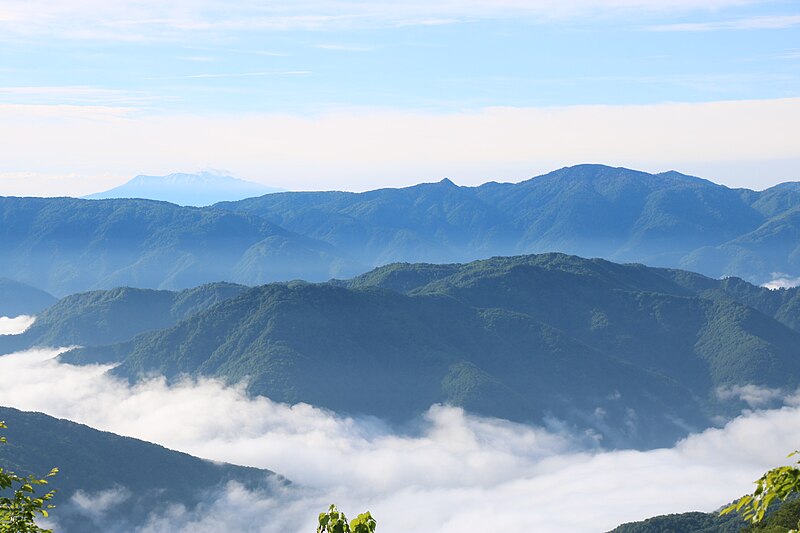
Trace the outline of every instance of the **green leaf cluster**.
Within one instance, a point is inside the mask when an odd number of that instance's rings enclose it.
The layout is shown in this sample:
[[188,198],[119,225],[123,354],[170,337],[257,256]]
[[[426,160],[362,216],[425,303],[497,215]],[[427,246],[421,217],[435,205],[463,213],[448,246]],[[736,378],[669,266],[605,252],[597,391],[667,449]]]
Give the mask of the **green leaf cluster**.
[[[55,490],[51,490],[40,496],[36,496],[36,486],[48,484],[47,478],[57,475],[58,469],[54,467],[43,479],[33,475],[23,477],[0,467],[0,494],[4,494],[0,498],[0,533],[52,533],[52,531],[38,526],[35,521],[37,516],[48,517],[50,509],[55,507],[48,502],[55,496]],[[0,422],[0,430],[7,427],[4,422]],[[6,443],[5,437],[0,437],[0,443]],[[9,491],[10,495],[5,495]]]
[[339,511],[334,504],[331,504],[327,512],[320,513],[319,517],[317,533],[374,533],[376,529],[376,522],[369,512],[360,514],[354,519],[348,523],[347,519],[343,512]]
[[[778,501],[784,501],[792,495],[800,492],[800,469],[796,466],[780,466],[768,471],[756,481],[756,488],[752,494],[744,496],[721,511],[721,515],[737,511],[744,519],[752,523],[758,523],[762,521],[770,505]],[[796,528],[788,531],[790,533],[798,533],[800,526],[800,521]],[[796,455],[800,452],[794,451],[789,457]],[[800,466],[800,460],[794,464]]]

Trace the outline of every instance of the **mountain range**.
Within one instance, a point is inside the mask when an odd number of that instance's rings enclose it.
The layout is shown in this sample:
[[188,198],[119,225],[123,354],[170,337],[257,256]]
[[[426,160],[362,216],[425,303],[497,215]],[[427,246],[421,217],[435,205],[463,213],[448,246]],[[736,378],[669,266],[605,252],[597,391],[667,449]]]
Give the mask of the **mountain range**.
[[222,201],[233,201],[280,191],[279,189],[243,180],[215,171],[204,171],[196,173],[175,173],[163,176],[138,175],[122,185],[103,192],[96,193],[86,196],[87,199],[138,198],[165,201],[184,206],[206,206]]
[[769,280],[774,272],[800,274],[800,183],[785,183],[760,192],[727,187],[673,171],[655,174],[598,165],[577,165],[515,184],[490,182],[478,187],[458,187],[448,180],[401,189],[383,189],[358,194],[338,192],[286,193],[215,205],[219,208],[258,215],[288,230],[327,242],[358,262],[375,266],[395,261],[428,262],[466,261],[490,256],[557,251],[584,256],[688,269],[714,277],[737,276],[759,284]]
[[460,262],[495,256],[557,251],[584,256],[692,270],[711,277],[736,276],[760,285],[778,276],[797,278],[800,273],[800,183],[785,183],[760,192],[730,188],[674,172],[654,174],[597,165],[582,165],[563,169],[516,184],[487,183],[479,187],[460,187],[447,180],[400,189],[382,189],[363,193],[329,192],[276,193],[200,209],[149,200],[83,200],[63,198],[0,198],[0,275],[35,286],[59,296],[81,291],[126,285],[144,288],[182,289],[218,280],[252,285],[292,279],[322,281],[335,277],[349,277],[391,262]]
[[[277,283],[251,288],[217,284],[179,293],[122,289],[74,295],[49,308],[26,333],[6,339],[5,352],[40,345],[83,345],[60,356],[68,363],[120,362],[112,372],[134,381],[155,371],[175,380],[183,375],[219,377],[231,383],[246,380],[249,393],[284,402],[305,402],[345,413],[372,415],[402,423],[436,403],[450,403],[475,413],[544,425],[556,418],[579,430],[591,430],[607,447],[668,445],[689,432],[710,427],[718,416],[734,416],[746,404],[735,399],[738,385],[793,389],[800,375],[799,289],[766,290],[739,279],[716,280],[684,271],[618,264],[558,254],[496,258],[464,264],[393,264],[346,281]],[[130,320],[145,314],[152,318]]]

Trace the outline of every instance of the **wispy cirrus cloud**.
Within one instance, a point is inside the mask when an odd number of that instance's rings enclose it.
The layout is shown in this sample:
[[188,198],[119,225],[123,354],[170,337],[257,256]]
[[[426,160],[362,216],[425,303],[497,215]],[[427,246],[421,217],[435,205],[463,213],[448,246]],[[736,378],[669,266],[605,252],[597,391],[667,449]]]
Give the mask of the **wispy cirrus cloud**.
[[644,28],[651,31],[668,32],[697,32],[743,30],[765,30],[784,29],[794,27],[800,25],[800,14],[790,14],[792,15],[769,16],[758,16],[733,20],[679,23],[649,26]]
[[366,52],[372,50],[372,48],[365,46],[351,45],[332,43],[316,44],[314,48],[326,50],[340,51],[353,52]]
[[24,34],[50,34],[79,39],[113,39],[174,38],[184,32],[224,32],[250,30],[305,30],[451,23],[458,20],[495,19],[525,17],[542,21],[600,14],[610,16],[619,13],[706,11],[759,3],[758,0],[451,0],[433,0],[426,2],[411,0],[368,2],[361,0],[345,0],[334,3],[317,0],[300,0],[293,2],[244,0],[234,3],[217,0],[177,0],[170,2],[151,0],[123,0],[112,2],[97,0],[42,0],[35,2],[20,0],[5,0],[0,7],[0,21],[6,36]]
[[143,78],[149,80],[168,80],[191,79],[226,78],[268,77],[273,76],[303,76],[313,74],[313,72],[304,70],[296,70],[294,71],[273,71],[253,72],[231,73],[201,73],[197,74],[155,77],[149,77]]

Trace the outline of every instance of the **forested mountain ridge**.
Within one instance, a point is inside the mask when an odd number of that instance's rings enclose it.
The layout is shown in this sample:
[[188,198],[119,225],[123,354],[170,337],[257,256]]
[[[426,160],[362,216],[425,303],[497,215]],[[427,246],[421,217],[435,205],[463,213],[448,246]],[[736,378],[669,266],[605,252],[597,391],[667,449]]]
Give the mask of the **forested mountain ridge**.
[[375,266],[394,261],[423,262],[447,262],[471,260],[489,256],[557,251],[589,257],[598,256],[617,261],[636,261],[651,265],[685,268],[714,277],[735,275],[760,284],[770,279],[772,272],[800,272],[797,235],[800,231],[800,183],[785,183],[760,192],[743,189],[732,189],[673,171],[655,175],[627,169],[595,165],[567,167],[520,183],[489,183],[476,187],[460,187],[447,180],[400,189],[383,189],[359,193],[330,192],[282,193],[215,205],[235,212],[257,214],[285,228],[329,243],[358,262]]
[[[458,265],[390,265],[351,280],[320,284],[293,282],[256,287],[212,306],[164,330],[143,334],[127,343],[68,352],[63,360],[77,362],[122,361],[113,373],[133,379],[158,371],[171,379],[185,374],[221,377],[230,382],[247,380],[249,392],[285,402],[306,402],[344,412],[369,414],[397,420],[408,419],[438,401],[462,406],[475,413],[540,424],[553,417],[601,435],[607,445],[648,447],[667,444],[691,430],[709,427],[714,416],[735,414],[742,405],[719,400],[719,389],[749,384],[770,387],[793,387],[800,378],[800,332],[778,319],[787,306],[796,305],[798,289],[770,291],[736,280],[717,281],[691,273],[554,254],[489,259]],[[749,300],[763,310],[739,300]]]
[[[165,512],[170,505],[181,504],[190,510],[207,499],[214,490],[223,490],[227,482],[236,481],[248,487],[268,490],[287,481],[270,471],[204,460],[151,443],[102,431],[40,413],[27,412],[0,406],[0,419],[7,423],[8,429],[3,431],[9,442],[0,446],[0,465],[21,475],[44,475],[54,467],[59,467],[59,474],[50,480],[51,488],[57,489],[54,516],[59,526],[56,530],[77,533],[104,533],[108,531],[132,531],[143,525],[152,513]],[[82,507],[75,497],[77,491],[82,491],[85,500],[95,502]],[[98,503],[105,493],[105,504]]]
[[36,347],[92,346],[126,341],[141,333],[165,328],[219,302],[237,295],[248,288],[241,285],[226,283],[213,283],[178,292],[170,291],[122,287],[109,290],[74,294],[61,299],[40,313],[32,326],[20,335],[0,335],[0,355]]

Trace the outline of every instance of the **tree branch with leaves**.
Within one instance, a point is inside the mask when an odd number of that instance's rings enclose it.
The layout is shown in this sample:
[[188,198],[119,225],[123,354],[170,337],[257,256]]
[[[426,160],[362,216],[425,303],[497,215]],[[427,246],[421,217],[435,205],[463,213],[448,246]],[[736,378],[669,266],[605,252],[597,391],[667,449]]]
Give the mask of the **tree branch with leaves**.
[[[796,466],[783,466],[774,468],[768,471],[756,481],[756,488],[752,494],[744,496],[721,511],[720,515],[735,512],[739,513],[747,521],[754,524],[761,522],[764,518],[768,508],[773,502],[784,501],[792,495],[800,492],[800,469]],[[800,529],[800,521],[795,529],[791,529],[788,533],[798,533]],[[800,453],[794,450],[788,457],[792,457]],[[796,461],[795,465],[800,465],[800,461]]]
[[[37,486],[48,484],[47,478],[57,475],[58,469],[54,467],[43,479],[33,475],[24,477],[0,467],[0,533],[52,533],[52,531],[38,526],[35,521],[37,516],[46,517],[50,516],[48,510],[55,507],[49,503],[55,495],[56,490],[50,490],[46,494],[37,497],[35,493]],[[0,421],[0,429],[8,428],[4,422]],[[6,444],[6,437],[0,437],[0,444]]]
[[336,506],[331,504],[327,512],[320,513],[319,518],[317,533],[374,533],[376,529],[376,522],[369,512],[360,514],[354,519],[348,523],[347,519],[343,512],[337,510]]

